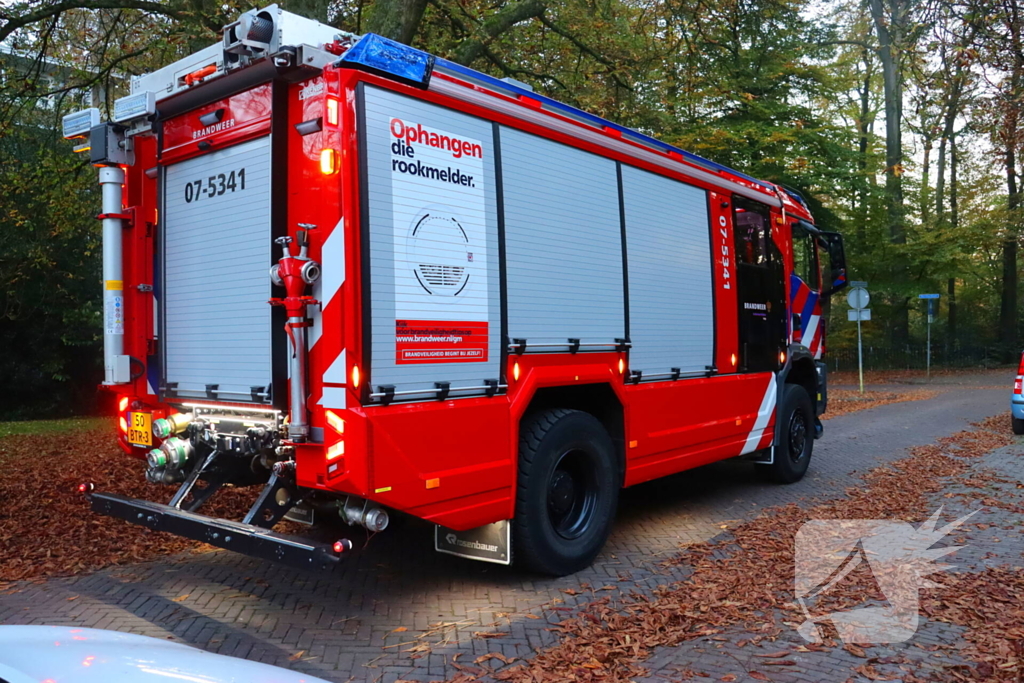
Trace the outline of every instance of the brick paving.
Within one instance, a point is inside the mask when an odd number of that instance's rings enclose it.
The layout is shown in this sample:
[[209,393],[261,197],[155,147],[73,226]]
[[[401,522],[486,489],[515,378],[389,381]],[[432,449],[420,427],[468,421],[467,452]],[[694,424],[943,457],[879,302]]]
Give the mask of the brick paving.
[[[433,553],[431,527],[414,520],[376,536],[331,574],[315,574],[282,567],[221,551],[111,569],[84,576],[19,583],[0,597],[0,624],[55,624],[114,629],[185,642],[210,651],[271,663],[337,681],[438,680],[455,674],[454,655],[463,663],[491,652],[520,658],[557,641],[549,626],[565,618],[565,609],[593,599],[590,590],[610,585],[623,592],[646,591],[681,578],[686,569],[661,566],[681,545],[707,541],[738,521],[751,519],[766,507],[791,502],[803,504],[840,495],[872,467],[904,456],[907,447],[931,442],[988,415],[1007,413],[1012,373],[991,371],[971,378],[939,378],[932,384],[943,391],[930,400],[894,404],[829,420],[806,479],[788,487],[760,482],[749,463],[719,463],[624,491],[613,537],[593,567],[568,578],[551,579],[522,574],[513,568],[474,563]],[[683,669],[742,676],[752,668],[753,649],[732,647],[728,641],[696,641],[655,654],[646,664],[652,681],[678,680]],[[791,673],[762,667],[773,680],[816,681],[845,680],[862,661],[846,653],[803,653]],[[958,632],[944,624],[926,624],[917,636],[922,642],[955,643]],[[1012,448],[986,458],[993,468],[1014,466]],[[1004,540],[999,552],[1013,554],[1014,544]],[[929,662],[942,659],[917,648]],[[480,638],[476,633],[505,634],[496,638]]]

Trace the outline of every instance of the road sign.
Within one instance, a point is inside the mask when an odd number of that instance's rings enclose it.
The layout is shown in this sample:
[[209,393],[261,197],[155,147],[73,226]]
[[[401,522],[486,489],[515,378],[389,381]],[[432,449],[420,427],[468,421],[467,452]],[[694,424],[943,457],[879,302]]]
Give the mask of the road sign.
[[867,308],[870,302],[870,296],[866,288],[868,283],[864,281],[852,281],[850,290],[847,296],[847,302],[851,308],[848,312],[848,321],[857,321],[858,343],[858,365],[860,393],[864,393],[863,380],[863,362],[862,341],[861,322],[871,320],[871,311]]
[[939,299],[941,295],[936,293],[931,293],[933,294],[921,294],[919,295],[919,299]]
[[861,287],[854,287],[848,292],[847,301],[851,308],[859,310],[867,308],[870,302],[870,297],[867,290]]

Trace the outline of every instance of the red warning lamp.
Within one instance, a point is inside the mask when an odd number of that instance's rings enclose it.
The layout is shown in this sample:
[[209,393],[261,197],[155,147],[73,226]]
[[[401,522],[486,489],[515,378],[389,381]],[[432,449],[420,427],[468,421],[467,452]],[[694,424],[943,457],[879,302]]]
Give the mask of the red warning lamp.
[[129,396],[124,396],[120,398],[118,406],[118,410],[123,413],[127,410],[129,402]]
[[352,542],[348,539],[340,539],[333,544],[333,549],[335,553],[340,554],[348,550],[352,550]]

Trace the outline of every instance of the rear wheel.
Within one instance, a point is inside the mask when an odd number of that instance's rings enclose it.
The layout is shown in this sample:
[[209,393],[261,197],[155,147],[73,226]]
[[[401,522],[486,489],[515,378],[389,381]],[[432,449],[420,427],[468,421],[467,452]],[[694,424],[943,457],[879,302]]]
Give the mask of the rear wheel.
[[1012,417],[1012,429],[1014,434],[1019,435],[1024,435],[1024,419]]
[[785,384],[780,409],[777,416],[779,422],[779,437],[775,446],[775,452],[772,464],[758,466],[776,482],[787,484],[801,480],[808,469],[812,454],[814,441],[814,412],[810,397],[802,386],[794,384]]
[[559,576],[576,572],[590,565],[607,540],[617,504],[619,481],[613,444],[602,424],[590,414],[577,410],[555,409],[540,412],[524,419],[520,430],[518,486],[513,532],[514,554],[516,562],[536,572]]

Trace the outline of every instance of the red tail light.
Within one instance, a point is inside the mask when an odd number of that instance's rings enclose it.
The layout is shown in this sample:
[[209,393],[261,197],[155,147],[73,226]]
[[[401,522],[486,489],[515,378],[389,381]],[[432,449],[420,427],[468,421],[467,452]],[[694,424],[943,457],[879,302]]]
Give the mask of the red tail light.
[[1014,394],[1019,395],[1024,394],[1024,354],[1023,352],[1021,358],[1017,372],[1017,376],[1014,383]]
[[[119,412],[124,412],[127,410],[129,402],[129,397],[125,396],[119,400],[118,408]],[[1021,361],[1024,362],[1024,360]]]

